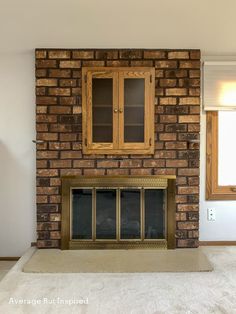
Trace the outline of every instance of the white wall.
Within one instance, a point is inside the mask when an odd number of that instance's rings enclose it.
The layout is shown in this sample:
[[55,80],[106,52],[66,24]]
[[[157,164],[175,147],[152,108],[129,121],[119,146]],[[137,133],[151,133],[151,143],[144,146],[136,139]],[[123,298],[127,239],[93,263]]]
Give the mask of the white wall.
[[[39,1],[25,0],[0,0],[0,180],[0,256],[14,256],[21,255],[35,238],[35,148],[31,141],[35,137],[34,122],[34,49],[39,47],[98,48],[122,47],[127,48],[200,48],[204,55],[233,55],[236,51],[235,31],[236,27],[235,13],[236,9],[236,0],[210,0],[118,0],[43,0]],[[200,236],[201,240],[236,240],[236,229],[234,230],[236,215],[236,202],[204,202],[204,195],[205,117],[203,116],[202,132],[201,203],[201,221]],[[206,206],[214,206],[217,210],[217,221],[211,224],[206,221]]]

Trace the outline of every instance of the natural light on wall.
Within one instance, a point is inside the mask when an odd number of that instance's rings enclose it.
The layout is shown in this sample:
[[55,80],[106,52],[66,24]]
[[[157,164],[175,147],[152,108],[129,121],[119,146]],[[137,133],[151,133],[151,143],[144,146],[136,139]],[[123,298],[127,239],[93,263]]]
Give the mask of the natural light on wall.
[[204,64],[204,78],[203,76],[204,87],[203,91],[204,95],[204,109],[209,111],[218,110],[236,110],[236,62],[229,61],[221,62],[205,61]]

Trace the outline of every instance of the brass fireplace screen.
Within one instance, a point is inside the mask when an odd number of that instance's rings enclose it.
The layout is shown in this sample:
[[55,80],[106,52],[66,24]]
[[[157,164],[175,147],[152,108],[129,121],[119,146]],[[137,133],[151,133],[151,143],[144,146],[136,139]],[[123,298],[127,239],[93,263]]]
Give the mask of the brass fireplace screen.
[[97,177],[83,177],[63,177],[62,182],[62,249],[86,249],[121,248],[125,249],[132,248],[175,248],[175,178],[168,176],[125,176],[113,177],[109,176]]

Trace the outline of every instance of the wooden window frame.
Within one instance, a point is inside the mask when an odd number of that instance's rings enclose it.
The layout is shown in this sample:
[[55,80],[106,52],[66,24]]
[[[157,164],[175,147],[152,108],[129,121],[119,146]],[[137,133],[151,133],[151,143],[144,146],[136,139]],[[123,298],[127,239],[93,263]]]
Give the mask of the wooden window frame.
[[218,127],[218,111],[208,111],[206,115],[206,200],[236,200],[236,186],[230,185],[226,186],[222,186],[218,184]]
[[[155,69],[151,67],[84,67],[82,70],[82,130],[83,152],[85,154],[154,154],[154,109],[155,87]],[[92,143],[92,108],[91,101],[92,78],[96,77],[105,78],[109,77],[113,78],[113,111],[115,107],[119,113],[118,115],[113,113],[113,143]],[[131,78],[145,78],[145,103],[144,108],[145,112],[144,117],[144,142],[140,143],[124,143],[123,139],[124,117],[124,111],[122,97],[124,93],[123,80],[130,77]]]

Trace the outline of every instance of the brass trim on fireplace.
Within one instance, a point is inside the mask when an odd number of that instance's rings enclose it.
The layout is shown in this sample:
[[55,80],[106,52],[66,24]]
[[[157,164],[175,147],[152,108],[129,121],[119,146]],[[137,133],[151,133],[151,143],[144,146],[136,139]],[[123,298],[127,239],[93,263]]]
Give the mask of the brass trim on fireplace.
[[[113,249],[153,248],[167,248],[171,249],[175,248],[175,213],[176,209],[175,202],[175,191],[176,187],[175,176],[98,176],[94,177],[90,176],[72,177],[62,177],[62,228],[61,249],[104,249],[108,248]],[[70,221],[71,219],[71,190],[75,188],[92,188],[92,219],[93,223],[92,232],[92,239],[84,240],[78,239],[71,239]],[[162,189],[166,190],[165,204],[167,199],[165,226],[166,239],[145,239],[144,230],[144,189],[149,188]],[[118,194],[116,198],[117,212],[116,226],[117,238],[109,240],[96,239],[96,221],[95,217],[96,213],[95,202],[95,188],[107,188],[111,189],[114,188]],[[140,239],[120,239],[120,199],[119,195],[121,189],[130,188],[141,188],[140,196],[141,200],[140,208],[141,222],[141,228]]]

